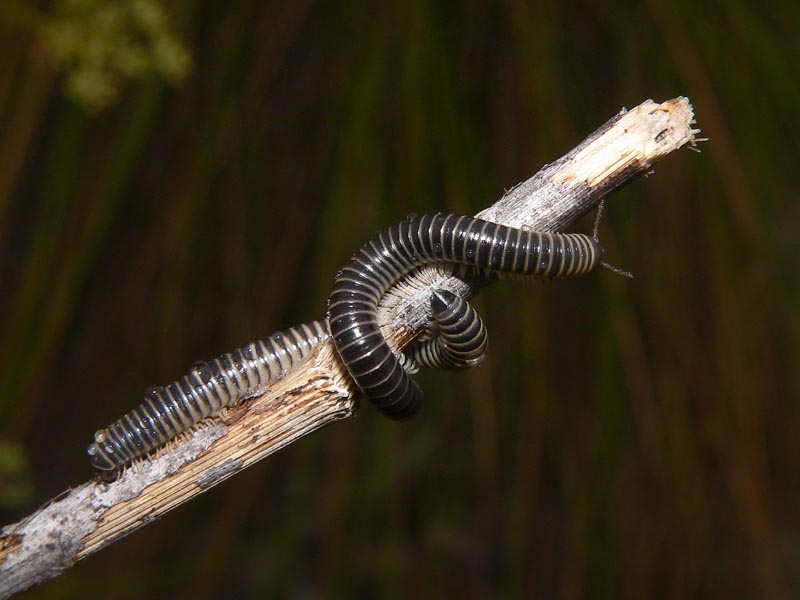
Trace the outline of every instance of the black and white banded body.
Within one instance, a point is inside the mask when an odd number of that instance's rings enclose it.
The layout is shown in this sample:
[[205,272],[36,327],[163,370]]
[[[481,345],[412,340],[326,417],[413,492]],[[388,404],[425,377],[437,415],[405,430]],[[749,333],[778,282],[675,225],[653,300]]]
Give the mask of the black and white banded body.
[[413,346],[405,351],[400,360],[408,373],[416,372],[419,366],[449,370],[468,368],[479,365],[485,357],[488,346],[488,334],[484,323],[476,311],[461,297],[447,290],[436,289],[431,295],[431,308],[436,326],[435,337]]
[[140,405],[107,427],[96,432],[87,452],[91,465],[96,472],[113,475],[119,468],[163,445],[208,417],[247,398],[261,393],[273,382],[284,377],[307,360],[312,351],[329,337],[326,322],[314,321],[282,331],[206,362],[196,362],[185,376],[166,386],[148,388]]
[[433,215],[412,216],[380,233],[361,248],[337,274],[328,305],[329,328],[338,352],[351,376],[366,396],[370,398],[382,413],[394,419],[411,418],[419,409],[422,393],[387,344],[380,330],[377,317],[378,302],[388,289],[411,271],[425,264],[444,262],[462,265],[488,276],[516,275],[525,277],[560,278],[582,275],[593,269],[602,259],[604,250],[597,240],[584,234],[564,234],[533,232],[501,225],[470,217],[438,213]]

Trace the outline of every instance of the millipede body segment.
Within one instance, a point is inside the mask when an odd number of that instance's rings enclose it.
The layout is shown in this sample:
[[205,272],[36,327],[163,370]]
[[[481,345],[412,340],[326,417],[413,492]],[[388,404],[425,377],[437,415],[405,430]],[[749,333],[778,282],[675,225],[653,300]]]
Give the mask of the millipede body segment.
[[604,250],[597,240],[584,234],[562,234],[534,232],[505,226],[470,217],[441,214],[412,216],[380,233],[361,248],[337,274],[328,305],[329,329],[338,352],[349,373],[366,396],[386,415],[394,419],[411,418],[419,409],[422,393],[387,344],[379,328],[377,306],[384,293],[399,280],[413,270],[426,264],[445,262],[468,267],[488,276],[516,275],[525,277],[562,278],[581,275],[593,269],[603,257]]

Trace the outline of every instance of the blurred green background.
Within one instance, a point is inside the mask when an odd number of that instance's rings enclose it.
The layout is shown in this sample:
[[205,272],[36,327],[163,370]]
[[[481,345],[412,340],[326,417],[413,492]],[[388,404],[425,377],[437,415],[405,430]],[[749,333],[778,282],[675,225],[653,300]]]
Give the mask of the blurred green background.
[[425,406],[419,418],[404,424],[390,423],[371,410],[301,441],[23,597],[28,598],[729,598],[800,598],[800,407],[798,403],[800,207],[798,168],[800,164],[800,3],[649,1],[641,2],[547,1],[381,2],[138,0],[2,0],[0,13],[0,523],[18,519],[61,490],[89,478],[84,450],[93,432],[138,403],[146,385],[172,382],[196,359],[212,357],[277,329],[321,316],[334,271],[368,235],[414,211],[476,212],[574,146],[623,107],[686,94],[709,141],[700,155],[681,150],[657,166],[655,174],[612,196],[600,232],[613,263],[637,275],[632,282],[603,270],[579,280],[541,286],[502,281],[476,301],[490,328],[490,358],[470,374],[424,373]]

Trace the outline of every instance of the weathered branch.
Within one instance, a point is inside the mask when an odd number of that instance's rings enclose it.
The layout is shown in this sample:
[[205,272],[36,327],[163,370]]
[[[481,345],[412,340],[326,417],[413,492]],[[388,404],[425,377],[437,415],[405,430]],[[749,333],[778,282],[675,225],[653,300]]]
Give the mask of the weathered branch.
[[[69,566],[143,526],[277,450],[326,425],[352,416],[356,408],[356,391],[330,343],[322,346],[305,365],[271,387],[266,393],[234,407],[172,443],[152,457],[134,464],[115,482],[108,484],[92,481],[67,491],[19,523],[5,527],[0,534],[0,599],[56,576]],[[615,189],[648,172],[658,159],[688,143],[694,144],[693,111],[686,97],[659,104],[648,100],[632,110],[618,114],[569,153],[508,192],[498,202],[477,215],[497,223],[540,230],[559,230],[584,214]],[[427,267],[403,283],[406,293],[387,293],[380,307],[384,331],[391,344],[402,348],[423,330],[427,322],[428,297],[433,286],[450,289],[469,297],[479,285],[448,276],[446,271]]]

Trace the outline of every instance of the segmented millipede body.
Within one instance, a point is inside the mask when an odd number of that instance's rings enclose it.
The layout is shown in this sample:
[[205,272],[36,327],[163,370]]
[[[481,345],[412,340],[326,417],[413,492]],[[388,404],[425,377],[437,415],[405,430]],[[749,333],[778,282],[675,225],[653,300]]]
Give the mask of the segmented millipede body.
[[407,372],[411,373],[417,365],[441,369],[459,369],[477,366],[484,360],[488,345],[488,334],[484,323],[478,314],[467,301],[447,290],[434,290],[431,296],[431,307],[438,335],[412,347],[403,355],[405,360],[401,359]]
[[472,268],[481,273],[492,276],[511,275],[547,278],[561,278],[581,275],[593,269],[602,258],[604,250],[596,239],[582,234],[561,234],[533,232],[509,227],[470,217],[438,213],[433,215],[412,216],[380,233],[358,251],[337,275],[329,301],[328,321],[330,331],[340,357],[356,383],[382,413],[394,419],[411,418],[419,408],[422,393],[387,344],[380,330],[377,317],[377,305],[384,293],[397,281],[414,269],[429,263],[447,262]]
[[285,376],[305,361],[314,349],[329,337],[326,322],[315,321],[282,331],[206,362],[196,362],[185,376],[166,386],[148,388],[140,405],[104,429],[97,431],[87,451],[91,465],[96,472],[108,474],[161,446],[219,410],[262,392],[271,383]]

